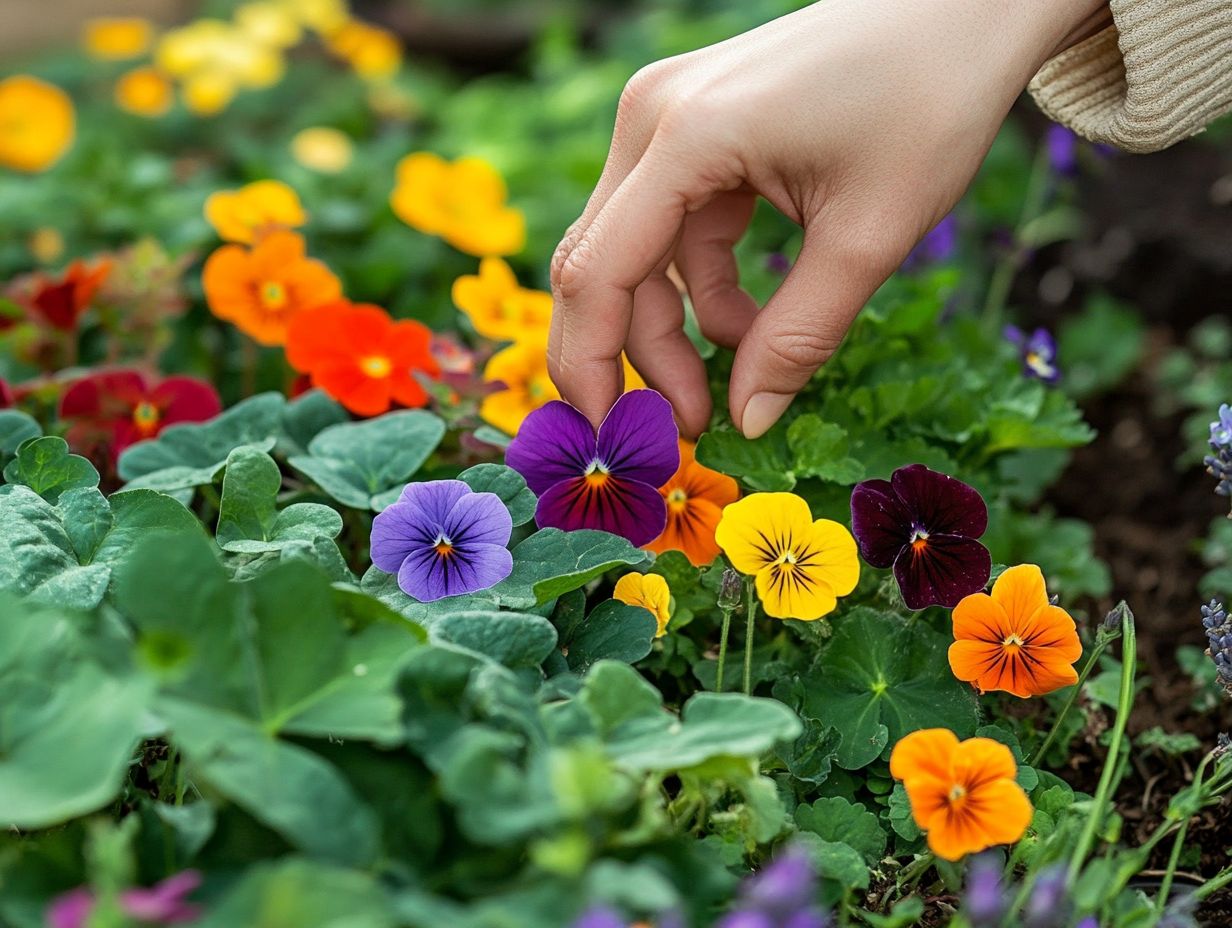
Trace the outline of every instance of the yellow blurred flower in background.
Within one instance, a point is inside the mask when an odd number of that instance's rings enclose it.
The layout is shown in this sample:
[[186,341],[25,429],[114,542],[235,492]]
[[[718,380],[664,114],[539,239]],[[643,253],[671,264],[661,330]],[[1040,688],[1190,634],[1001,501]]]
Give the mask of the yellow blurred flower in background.
[[478,274],[459,277],[453,284],[452,297],[455,304],[469,319],[477,332],[484,337],[495,340],[526,340],[540,335],[545,342],[551,318],[552,298],[549,293],[521,287],[508,264],[500,258],[488,257],[481,260]]
[[326,44],[330,51],[347,62],[360,77],[371,80],[377,80],[391,77],[400,69],[402,62],[402,47],[396,36],[387,30],[358,20],[350,20],[326,34]]
[[143,55],[149,50],[154,37],[154,29],[150,21],[139,17],[104,17],[89,19],[82,28],[82,44],[89,56],[101,60],[127,60]]
[[271,0],[258,0],[240,6],[235,10],[234,19],[236,24],[242,32],[254,41],[277,48],[288,48],[297,44],[302,38],[302,29],[300,20],[289,5]]
[[203,71],[188,77],[184,82],[182,89],[182,96],[185,106],[196,115],[205,117],[212,116],[226,109],[239,91],[238,85],[232,78],[222,72],[210,71]]
[[343,0],[281,0],[283,6],[293,13],[304,26],[324,35],[330,34],[344,25],[351,19],[348,4]]
[[145,117],[155,117],[163,115],[170,109],[174,99],[174,87],[168,78],[152,67],[139,67],[121,76],[115,86],[114,95],[117,105],[128,112]]
[[291,152],[296,161],[305,167],[322,173],[333,174],[339,173],[348,167],[353,157],[353,145],[349,136],[337,129],[330,127],[310,127],[302,130],[293,137],[290,144]]
[[506,388],[486,396],[481,403],[480,415],[485,421],[510,435],[515,435],[522,422],[531,412],[550,401],[561,398],[549,375],[544,345],[529,342],[510,345],[492,356],[484,368],[484,379],[489,382],[500,381]]
[[450,163],[434,153],[420,152],[405,157],[398,163],[396,184],[390,200],[393,211],[400,219],[421,232],[439,236],[458,250],[479,257],[511,255],[525,246],[525,220],[522,212],[506,205],[507,191],[504,181],[491,165],[479,158],[465,157]]
[[283,182],[274,180],[263,180],[248,184],[237,190],[216,192],[207,198],[204,208],[204,216],[221,238],[228,241],[250,244],[270,233],[302,226],[307,220],[307,216],[295,191]]
[[184,104],[194,113],[205,116],[212,115],[226,108],[241,89],[256,89],[268,87],[278,82],[284,74],[285,64],[281,49],[257,40],[236,24],[214,19],[201,19],[165,34],[157,45],[155,62],[159,70],[183,81]]
[[63,237],[59,231],[53,227],[45,226],[34,230],[27,242],[28,249],[32,257],[41,264],[52,264],[58,261],[63,255],[65,248],[65,243]]
[[70,97],[58,87],[27,75],[16,75],[0,81],[0,166],[28,172],[37,172],[47,169],[63,155],[73,141],[75,130],[75,111]]

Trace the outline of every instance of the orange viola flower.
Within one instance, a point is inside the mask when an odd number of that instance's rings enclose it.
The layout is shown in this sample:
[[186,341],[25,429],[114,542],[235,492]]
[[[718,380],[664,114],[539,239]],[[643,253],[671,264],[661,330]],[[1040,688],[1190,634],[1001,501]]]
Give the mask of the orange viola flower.
[[303,237],[295,233],[283,231],[266,236],[251,249],[233,244],[220,247],[206,261],[203,272],[203,285],[210,310],[218,317],[232,323],[259,343],[269,346],[284,344],[288,325],[295,315],[307,309],[337,300],[343,295],[340,281],[322,262],[306,257]]
[[903,737],[894,747],[890,761],[891,776],[903,782],[916,825],[927,833],[928,847],[938,857],[952,862],[993,846],[1017,842],[1023,836],[1033,816],[1033,808],[1024,790],[1016,783],[1017,765],[1009,748],[990,738],[973,738],[960,742],[952,731],[937,728],[916,731]]
[[296,228],[305,224],[308,218],[294,189],[281,181],[273,180],[260,180],[248,184],[236,190],[217,191],[208,197],[204,206],[205,218],[223,240],[245,244],[252,244],[268,233]]
[[395,402],[404,406],[419,407],[427,403],[429,395],[414,375],[419,372],[436,379],[441,372],[431,352],[432,332],[421,323],[413,320],[394,320],[380,307],[340,300],[298,314],[289,326],[286,347],[288,361],[296,370],[308,374],[313,384],[327,393],[352,412],[364,416],[375,416],[388,411]]
[[658,554],[671,549],[683,552],[692,564],[699,567],[709,565],[721,551],[714,535],[724,507],[740,498],[738,484],[734,479],[698,464],[695,460],[693,444],[680,440],[680,464],[675,474],[660,490],[667,503],[667,524],[663,533],[645,548]]
[[1072,665],[1081,657],[1082,647],[1071,615],[1049,601],[1040,567],[1029,564],[1008,568],[994,583],[991,596],[982,592],[969,595],[959,602],[952,613],[955,641],[949,649],[949,661],[956,678],[975,684],[981,692],[1001,690],[1022,698],[1043,695],[1076,683],[1078,676]]

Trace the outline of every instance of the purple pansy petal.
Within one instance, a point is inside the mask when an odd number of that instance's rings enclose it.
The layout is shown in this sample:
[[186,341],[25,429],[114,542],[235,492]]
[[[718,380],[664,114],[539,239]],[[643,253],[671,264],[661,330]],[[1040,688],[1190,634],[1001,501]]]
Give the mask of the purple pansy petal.
[[936,605],[953,608],[962,598],[985,588],[991,572],[991,558],[987,549],[977,541],[966,537],[944,534],[931,534],[920,547],[904,546],[895,562],[893,570],[907,608],[917,610]]
[[596,440],[594,431],[582,413],[563,401],[554,400],[533,411],[526,417],[506,451],[506,464],[523,476],[532,492],[541,495],[554,485],[582,474],[596,457]]
[[556,485],[540,497],[536,512],[536,522],[541,527],[553,527],[568,531],[591,529],[604,531],[621,536],[637,546],[648,544],[662,533],[666,525],[666,503],[657,488],[641,482],[610,477],[602,488],[595,488],[584,478],[579,477]]
[[440,525],[425,517],[424,513],[413,504],[399,502],[388,507],[374,518],[370,538],[370,556],[374,566],[387,573],[396,573],[411,552],[434,544]]
[[425,522],[437,525],[443,523],[455,504],[464,497],[472,493],[471,487],[462,480],[451,479],[410,483],[404,489],[396,504],[411,504],[421,513]]
[[122,892],[119,897],[120,904],[125,913],[142,921],[166,924],[178,924],[196,920],[202,914],[199,907],[185,901],[184,897],[194,891],[201,884],[201,875],[196,871],[189,870],[173,876],[150,888],[135,888]]
[[1005,340],[1009,342],[1017,348],[1021,348],[1026,342],[1026,334],[1018,327],[1012,324],[1004,326],[1002,333]]
[[910,541],[912,530],[912,516],[895,493],[889,480],[872,479],[856,484],[851,496],[852,532],[858,543],[861,555],[872,567],[885,568],[892,565],[902,547]]
[[894,492],[905,505],[916,527],[931,535],[935,533],[959,535],[978,538],[986,531],[988,515],[987,507],[977,490],[956,479],[934,471],[919,463],[895,470],[891,478]]
[[679,435],[670,403],[657,392],[646,388],[622,394],[609,412],[598,430],[597,448],[599,458],[612,474],[631,480],[639,481],[657,488],[667,483],[679,466]]
[[717,924],[717,928],[776,928],[776,919],[770,914],[754,909],[734,911],[723,917]]
[[1050,164],[1054,171],[1062,175],[1071,175],[1076,173],[1077,166],[1078,136],[1072,131],[1064,126],[1054,123],[1049,126],[1046,135],[1046,145]]
[[1048,360],[1054,359],[1056,354],[1056,345],[1052,336],[1046,329],[1037,328],[1032,334],[1026,345],[1026,350],[1038,354]]
[[627,921],[619,913],[612,909],[604,906],[599,906],[587,910],[573,923],[572,928],[627,928]]
[[470,546],[480,544],[503,546],[508,544],[512,531],[512,519],[507,507],[493,492],[469,493],[457,501],[442,524],[445,536],[456,546]]
[[55,898],[46,911],[46,921],[49,928],[83,928],[94,906],[94,899],[92,893],[84,887],[79,887]]
[[512,572],[512,555],[504,546],[490,544],[473,544],[457,548],[448,556],[441,556],[433,546],[414,551],[406,558],[398,572],[399,587],[408,595],[422,602],[430,602],[447,597],[482,591],[505,579]]

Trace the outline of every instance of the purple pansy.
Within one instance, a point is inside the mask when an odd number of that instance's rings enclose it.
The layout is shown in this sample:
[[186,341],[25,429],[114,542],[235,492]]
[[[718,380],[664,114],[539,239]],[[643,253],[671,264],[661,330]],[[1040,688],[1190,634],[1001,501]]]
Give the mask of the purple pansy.
[[907,269],[920,265],[928,265],[946,261],[954,255],[958,246],[958,223],[954,213],[945,216],[930,230],[923,237],[912,250],[902,264]]
[[877,479],[864,481],[854,488],[851,496],[852,530],[864,559],[875,568],[892,567],[906,606],[916,610],[933,605],[953,607],[964,597],[984,588],[992,571],[989,551],[976,540],[986,532],[988,512],[981,495],[971,486],[916,463],[896,470],[889,481]]
[[973,928],[1000,928],[1009,909],[1010,902],[1002,877],[1002,868],[993,855],[981,855],[972,860],[967,877],[962,913]]
[[659,490],[679,467],[678,432],[669,402],[654,390],[644,389],[627,392],[615,403],[596,433],[581,412],[563,401],[551,401],[526,417],[506,452],[506,463],[524,477],[530,489],[539,496],[536,517],[537,525],[565,530],[596,529],[622,536],[635,545],[646,545],[661,534],[666,524],[666,504]]
[[[173,876],[149,888],[133,888],[121,892],[117,898],[122,913],[144,924],[157,925],[185,924],[197,920],[201,914],[200,908],[184,900],[201,884],[201,876],[197,871],[187,870]],[[84,928],[95,906],[94,894],[87,887],[80,887],[55,898],[45,914],[48,928]]]
[[1071,176],[1077,172],[1078,145],[1079,141],[1078,136],[1072,131],[1064,126],[1057,124],[1051,124],[1047,130],[1045,141],[1050,165],[1057,174]]
[[1026,375],[1048,383],[1056,383],[1060,378],[1060,370],[1056,363],[1057,353],[1056,344],[1050,333],[1042,328],[1038,328],[1028,336],[1024,331],[1013,325],[1007,325],[1003,331],[1004,338],[1016,347],[1022,360],[1023,370]]
[[829,914],[817,906],[815,901],[818,887],[818,875],[808,854],[800,848],[789,848],[760,871],[744,881],[733,909],[718,922],[717,928],[829,928],[832,924]]
[[506,546],[512,533],[512,517],[503,502],[492,492],[474,492],[461,480],[439,480],[408,484],[397,501],[375,517],[371,535],[371,555],[374,565],[384,572],[397,574],[399,587],[408,595],[422,602],[489,589],[512,572],[512,556]]

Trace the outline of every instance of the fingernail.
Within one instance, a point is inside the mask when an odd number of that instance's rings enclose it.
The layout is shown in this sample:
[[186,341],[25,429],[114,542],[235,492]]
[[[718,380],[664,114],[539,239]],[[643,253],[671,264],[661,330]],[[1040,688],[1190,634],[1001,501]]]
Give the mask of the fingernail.
[[746,438],[753,439],[760,437],[774,425],[786,410],[794,398],[794,395],[769,392],[760,392],[751,397],[745,406],[741,419],[741,430]]

